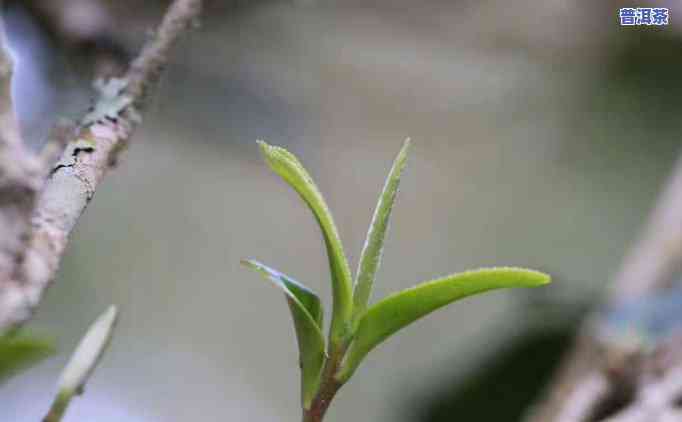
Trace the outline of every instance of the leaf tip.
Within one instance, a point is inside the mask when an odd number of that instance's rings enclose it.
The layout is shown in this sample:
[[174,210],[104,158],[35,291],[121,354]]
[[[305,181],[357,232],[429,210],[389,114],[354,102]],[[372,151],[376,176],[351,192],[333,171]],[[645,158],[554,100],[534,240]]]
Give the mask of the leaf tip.
[[539,272],[537,272],[537,277],[538,279],[537,286],[546,285],[552,283],[552,279],[550,275],[545,273]]
[[524,268],[512,267],[500,268],[509,272],[516,273],[519,278],[519,284],[528,287],[537,287],[549,284],[551,283],[551,276],[545,273],[538,271]]
[[407,137],[404,141],[399,153],[398,158],[401,161],[405,161],[409,151],[411,148],[412,142],[411,138]]
[[241,265],[247,268],[255,271],[266,276],[266,278],[270,278],[267,270],[263,264],[258,261],[254,259],[241,259],[240,262]]
[[257,145],[261,148],[261,150],[265,151],[270,145],[266,142],[263,140],[259,140],[261,139],[257,140],[256,141]]
[[268,164],[272,155],[272,151],[273,147],[263,140],[257,140],[256,142],[258,146],[260,149],[261,153]]

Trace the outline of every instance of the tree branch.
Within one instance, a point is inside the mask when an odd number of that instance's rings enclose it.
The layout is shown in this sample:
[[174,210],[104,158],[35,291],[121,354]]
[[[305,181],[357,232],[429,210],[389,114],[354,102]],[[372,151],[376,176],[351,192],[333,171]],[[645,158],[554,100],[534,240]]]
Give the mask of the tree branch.
[[[100,94],[95,105],[70,134],[61,158],[51,170],[49,176],[30,211],[25,215],[30,216],[31,229],[20,258],[11,272],[0,273],[0,329],[6,329],[21,323],[29,318],[33,310],[39,303],[45,289],[55,276],[70,233],[104,177],[116,162],[119,154],[127,145],[135,128],[141,122],[140,115],[146,93],[154,87],[167,61],[168,52],[178,38],[198,17],[201,7],[201,0],[175,0],[166,13],[157,31],[144,47],[122,78],[113,78],[107,81],[97,81],[96,85]],[[7,264],[0,261],[0,267]]]
[[682,409],[680,409],[678,401],[682,393],[682,366],[678,366],[670,369],[662,378],[646,383],[642,386],[632,404],[608,419],[603,422],[669,422],[682,420]]
[[14,109],[11,87],[13,64],[7,45],[4,23],[0,22],[0,291],[7,291],[10,295],[1,295],[0,300],[0,311],[5,308],[5,302],[15,300],[11,293],[16,286],[16,270],[26,246],[30,228],[30,218],[41,183],[39,176],[39,163],[25,148],[20,135],[18,122]]
[[669,285],[675,272],[679,269],[682,262],[682,156],[680,156],[667,184],[651,214],[643,234],[624,261],[621,270],[617,275],[609,293],[610,301],[615,302],[622,302]]
[[[654,291],[670,287],[675,273],[682,263],[682,155],[678,160],[667,185],[660,196],[652,212],[643,234],[626,257],[618,273],[608,291],[605,303],[606,307],[630,301]],[[608,372],[609,362],[602,357],[608,354],[595,336],[589,320],[584,323],[572,348],[565,358],[547,393],[544,400],[531,410],[528,422],[570,421],[575,422],[592,421],[588,417],[567,419],[561,415],[572,415],[580,408],[596,408],[602,399],[617,389],[622,389],[624,384],[616,382],[600,383],[600,394],[592,394],[585,391],[598,384],[588,382]],[[613,422],[638,421],[656,421],[660,419],[635,419],[623,417],[608,420]],[[634,388],[642,390],[643,377],[641,373],[637,373]],[[666,370],[670,370],[672,364],[681,364],[682,356],[678,356],[674,362],[669,362]],[[675,339],[675,347],[680,347],[680,339]],[[580,410],[579,414],[588,415],[590,412]]]
[[0,144],[4,147],[12,146],[13,147],[20,147],[22,143],[19,130],[18,120],[15,115],[13,103],[13,98],[11,90],[11,83],[13,71],[13,62],[7,44],[4,22],[0,23]]

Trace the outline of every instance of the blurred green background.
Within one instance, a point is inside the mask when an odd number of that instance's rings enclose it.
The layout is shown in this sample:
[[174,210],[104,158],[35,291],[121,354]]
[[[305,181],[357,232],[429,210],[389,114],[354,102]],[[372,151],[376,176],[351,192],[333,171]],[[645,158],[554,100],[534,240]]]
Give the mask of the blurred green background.
[[[239,266],[239,258],[254,257],[294,276],[329,299],[330,289],[322,241],[314,220],[297,196],[264,166],[255,139],[287,147],[307,166],[328,200],[354,268],[376,200],[393,158],[405,137],[413,138],[413,149],[399,195],[374,298],[433,277],[478,266],[519,265],[550,272],[556,283],[534,291],[501,291],[465,300],[414,325],[372,353],[332,406],[328,420],[429,422],[457,420],[518,420],[561,355],[577,317],[598,298],[642,224],[679,151],[682,125],[682,25],[682,8],[675,2],[655,2],[671,8],[671,27],[620,28],[616,9],[655,3],[527,1],[406,1],[307,1],[209,2],[202,26],[179,45],[144,122],[118,169],[102,184],[75,231],[58,278],[30,327],[59,341],[59,354],[0,388],[0,420],[36,421],[48,406],[59,370],[89,323],[111,303],[119,304],[122,318],[112,347],[82,399],[75,402],[66,420],[139,422],[203,420],[295,421],[299,419],[297,349],[282,294]],[[15,90],[26,134],[39,145],[56,114],[76,116],[88,106],[88,52],[48,31],[22,2],[9,2],[8,29],[19,60]],[[108,36],[133,53],[159,18],[165,2],[102,1],[110,16]],[[55,3],[76,8],[76,28],[87,28],[93,17],[82,13],[96,1],[61,0]]]

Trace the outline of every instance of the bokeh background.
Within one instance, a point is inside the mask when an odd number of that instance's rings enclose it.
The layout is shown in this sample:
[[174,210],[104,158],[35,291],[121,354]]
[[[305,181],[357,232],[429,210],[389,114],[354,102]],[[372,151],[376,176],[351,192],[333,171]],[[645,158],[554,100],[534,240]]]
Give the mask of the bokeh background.
[[[413,148],[393,218],[374,298],[450,272],[488,265],[523,265],[552,273],[556,283],[534,291],[500,291],[467,300],[416,323],[372,353],[330,409],[329,420],[428,422],[459,420],[518,421],[549,376],[581,314],[596,301],[643,222],[680,149],[682,122],[682,9],[677,2],[594,2],[473,0],[297,1],[216,1],[208,2],[201,28],[183,40],[147,110],[143,126],[116,171],[102,184],[74,234],[58,278],[29,329],[58,341],[59,354],[0,387],[0,421],[37,421],[49,405],[58,373],[89,323],[112,302],[119,305],[122,316],[114,343],[83,398],[74,403],[66,420],[147,422],[201,420],[295,421],[299,419],[297,349],[282,294],[239,265],[240,257],[255,257],[295,277],[329,299],[330,289],[323,244],[312,216],[293,192],[266,168],[259,156],[256,138],[287,147],[301,158],[325,193],[354,268],[384,178],[404,138],[413,138]],[[57,0],[6,2],[5,19],[17,65],[15,93],[25,134],[38,148],[57,116],[77,117],[89,104],[92,69],[135,52],[158,20],[167,1]],[[671,26],[621,28],[616,17],[619,6],[669,6]]]

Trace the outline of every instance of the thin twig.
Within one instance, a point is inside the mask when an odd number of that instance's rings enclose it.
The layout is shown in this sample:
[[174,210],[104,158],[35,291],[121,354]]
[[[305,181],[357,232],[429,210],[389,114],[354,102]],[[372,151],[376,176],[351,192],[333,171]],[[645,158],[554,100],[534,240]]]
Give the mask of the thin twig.
[[0,22],[0,291],[7,291],[11,294],[0,296],[0,314],[6,303],[15,300],[11,290],[15,287],[16,269],[22,258],[30,231],[30,218],[35,205],[37,193],[41,185],[39,161],[26,149],[21,137],[12,97],[11,86],[13,70],[13,64],[7,43],[3,22]]
[[202,0],[175,0],[168,9],[157,31],[144,47],[124,76],[99,83],[100,95],[95,107],[82,119],[68,143],[59,161],[51,170],[50,176],[38,198],[31,217],[32,229],[25,252],[13,279],[4,283],[0,279],[0,329],[4,329],[26,321],[40,301],[44,291],[55,276],[70,233],[95,192],[96,188],[115,163],[121,150],[125,148],[135,128],[140,122],[140,111],[143,105],[145,93],[154,87],[168,59],[168,52],[180,35],[192,25],[200,13]]
[[16,116],[13,101],[12,91],[11,93],[13,70],[13,61],[8,48],[7,39],[4,26],[4,22],[0,22],[0,146],[5,147],[9,146],[16,147],[22,147],[23,145],[20,134],[18,120]]
[[50,131],[47,142],[41,151],[38,157],[44,170],[43,176],[46,180],[50,173],[60,159],[68,144],[78,129],[77,124],[69,119],[60,118]]

